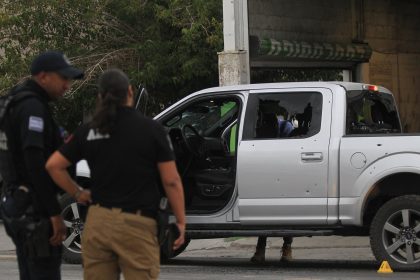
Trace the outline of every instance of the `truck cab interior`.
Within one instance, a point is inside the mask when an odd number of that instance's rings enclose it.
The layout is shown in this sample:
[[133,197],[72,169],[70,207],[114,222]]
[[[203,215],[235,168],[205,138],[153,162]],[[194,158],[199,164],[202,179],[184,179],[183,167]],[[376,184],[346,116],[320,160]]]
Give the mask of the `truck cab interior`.
[[161,123],[167,128],[174,150],[178,169],[183,182],[187,213],[213,213],[223,208],[231,199],[235,189],[237,133],[238,121],[241,104],[240,99],[234,96],[225,96],[201,98],[191,102],[171,113]]

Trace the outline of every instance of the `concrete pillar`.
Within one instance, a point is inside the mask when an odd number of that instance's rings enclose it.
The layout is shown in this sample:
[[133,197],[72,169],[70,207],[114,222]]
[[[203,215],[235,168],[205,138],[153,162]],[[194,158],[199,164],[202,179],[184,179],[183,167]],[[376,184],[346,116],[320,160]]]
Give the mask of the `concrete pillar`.
[[342,71],[343,81],[344,82],[352,82],[352,77],[351,73],[352,74],[350,70],[346,70],[346,69]]
[[361,63],[356,66],[356,74],[355,72],[356,77],[355,82],[366,83],[370,83],[369,64],[370,63]]
[[247,61],[248,51],[225,51],[219,53],[219,84],[222,86],[227,85],[231,85],[244,84],[249,83],[249,64]]
[[248,15],[247,0],[223,0],[223,22],[224,44],[224,51],[219,53],[218,52],[219,62],[219,83],[221,86],[226,85],[245,84],[250,82],[249,49],[248,20]]

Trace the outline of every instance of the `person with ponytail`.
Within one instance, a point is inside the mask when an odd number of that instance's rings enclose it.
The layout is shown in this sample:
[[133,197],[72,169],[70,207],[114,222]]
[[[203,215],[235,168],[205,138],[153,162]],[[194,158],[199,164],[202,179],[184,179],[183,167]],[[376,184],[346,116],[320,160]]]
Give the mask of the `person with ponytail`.
[[[82,239],[82,255],[85,279],[119,279],[121,271],[126,279],[157,279],[159,274],[159,265],[160,261],[156,219],[160,197],[159,184],[158,180],[159,176],[175,217],[180,234],[179,238],[174,242],[174,249],[178,248],[184,243],[185,229],[185,216],[183,188],[175,163],[172,146],[165,130],[159,123],[142,115],[133,108],[133,90],[125,73],[118,69],[112,69],[104,72],[99,79],[98,86],[97,107],[91,122],[80,127],[59,150],[52,155],[46,164],[46,168],[57,185],[83,203],[90,203]],[[86,159],[91,171],[91,190],[84,190],[73,181],[65,169],[82,159]]]

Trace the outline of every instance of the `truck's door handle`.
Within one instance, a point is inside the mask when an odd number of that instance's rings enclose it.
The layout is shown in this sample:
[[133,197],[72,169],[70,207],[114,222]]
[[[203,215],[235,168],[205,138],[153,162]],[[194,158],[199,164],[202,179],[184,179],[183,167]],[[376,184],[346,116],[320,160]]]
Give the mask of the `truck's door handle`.
[[322,153],[320,152],[310,152],[306,153],[301,153],[301,159],[304,161],[322,161],[323,157]]

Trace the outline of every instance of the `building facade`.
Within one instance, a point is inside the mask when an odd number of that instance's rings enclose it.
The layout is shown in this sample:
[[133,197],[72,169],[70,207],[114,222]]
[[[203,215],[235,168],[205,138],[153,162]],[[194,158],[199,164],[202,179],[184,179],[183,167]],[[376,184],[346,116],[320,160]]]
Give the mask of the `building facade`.
[[[223,61],[228,66],[237,65],[236,72],[226,71],[233,77],[239,73],[243,77],[232,82],[229,78],[225,79],[221,71],[221,84],[250,82],[245,72],[252,68],[326,68],[342,69],[346,80],[382,85],[394,92],[406,132],[420,131],[420,110],[416,110],[420,104],[420,0],[247,0],[224,0],[224,17],[225,51],[219,54],[220,69],[224,70]],[[238,63],[231,64],[225,59],[227,56]],[[234,44],[227,45],[225,41],[232,42],[232,37],[236,40]],[[226,34],[228,24],[231,24],[230,34]]]

